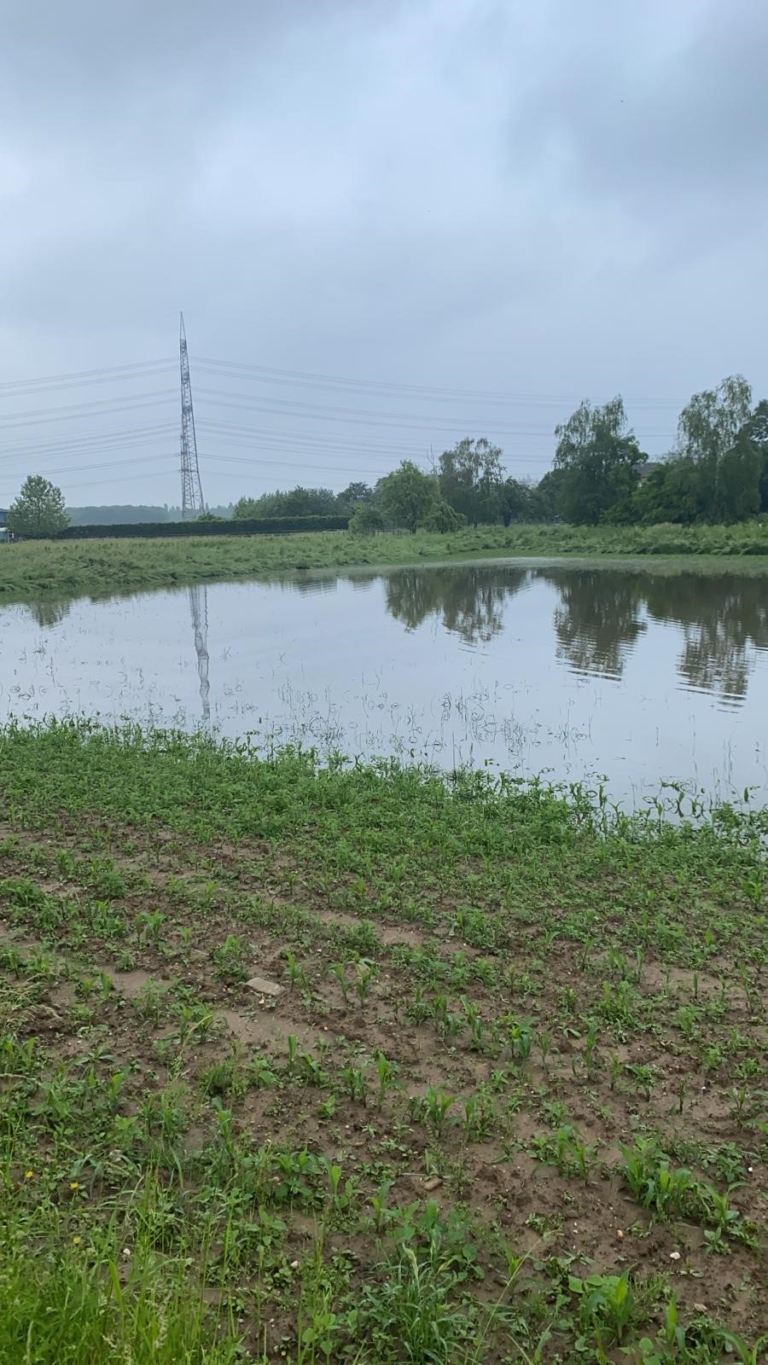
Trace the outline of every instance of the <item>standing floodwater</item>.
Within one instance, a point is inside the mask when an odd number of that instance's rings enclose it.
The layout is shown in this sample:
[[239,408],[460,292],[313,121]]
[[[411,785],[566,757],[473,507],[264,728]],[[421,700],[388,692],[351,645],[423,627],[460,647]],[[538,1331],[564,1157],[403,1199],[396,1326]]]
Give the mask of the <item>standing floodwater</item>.
[[636,803],[666,779],[739,800],[748,786],[768,797],[768,572],[720,565],[685,567],[514,561],[289,578],[93,601],[17,605],[0,609],[0,718],[79,714],[193,728],[206,722],[228,737],[255,733],[263,743],[295,743],[350,755],[394,755],[450,768],[467,763],[574,781],[606,774],[612,796]]

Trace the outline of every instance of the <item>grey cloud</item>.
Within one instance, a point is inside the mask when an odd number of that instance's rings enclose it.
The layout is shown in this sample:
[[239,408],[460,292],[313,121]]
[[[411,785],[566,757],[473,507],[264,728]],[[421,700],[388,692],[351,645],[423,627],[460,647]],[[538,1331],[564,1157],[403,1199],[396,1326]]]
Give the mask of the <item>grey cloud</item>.
[[[192,351],[255,364],[413,383],[553,396],[551,405],[498,409],[434,402],[435,445],[472,433],[499,439],[517,472],[541,473],[551,454],[553,425],[583,393],[600,398],[621,390],[650,449],[662,449],[689,392],[738,369],[767,389],[761,327],[753,302],[766,273],[762,233],[768,149],[761,62],[768,30],[768,9],[756,3],[652,0],[641,6],[567,0],[282,0],[188,0],[22,0],[5,14],[0,69],[0,359],[8,379],[173,354],[177,309],[185,309]],[[282,435],[350,438],[350,429],[330,422],[257,418]],[[5,505],[29,459],[16,456],[0,425],[0,505]],[[396,442],[426,449],[425,433],[372,426],[357,429],[363,441]],[[235,477],[208,470],[212,500],[238,492]],[[277,476],[243,467],[240,486],[265,487]],[[171,470],[149,501],[177,496]],[[632,398],[669,406],[633,413]],[[312,480],[298,459],[284,476]],[[393,419],[410,405],[392,400]]]
[[[584,23],[584,8],[574,10],[548,71],[515,111],[513,145],[525,158],[561,155],[570,193],[614,197],[647,225],[711,214],[715,231],[740,230],[746,225],[732,197],[755,203],[768,197],[768,8],[748,0],[719,3],[689,5],[689,22],[681,32],[673,22],[664,42],[662,7],[652,4],[638,8],[642,17],[623,30],[614,13],[600,40],[598,24]],[[709,224],[699,222],[705,237],[710,236]],[[591,4],[594,20],[603,6]]]

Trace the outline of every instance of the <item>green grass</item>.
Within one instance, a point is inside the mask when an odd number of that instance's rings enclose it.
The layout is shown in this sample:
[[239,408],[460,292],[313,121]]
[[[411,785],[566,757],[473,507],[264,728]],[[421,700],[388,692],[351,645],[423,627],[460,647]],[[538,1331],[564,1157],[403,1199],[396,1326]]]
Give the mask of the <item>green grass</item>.
[[507,556],[700,555],[754,556],[768,554],[768,522],[755,521],[732,526],[585,527],[547,526],[480,527],[449,535],[384,535],[357,538],[346,532],[303,535],[211,539],[45,542],[0,545],[0,602],[52,596],[103,595],[250,577],[284,571],[355,566],[389,566],[424,562]]
[[[301,1365],[510,1365],[514,1362],[761,1362],[766,1354],[768,1099],[766,1089],[767,811],[654,806],[631,818],[609,807],[602,794],[460,773],[447,778],[394,764],[318,767],[311,754],[288,751],[266,758],[239,743],[71,723],[0,731],[0,1361],[50,1365],[79,1361],[221,1365],[282,1360]],[[255,993],[246,982],[255,973],[280,987],[279,996]]]

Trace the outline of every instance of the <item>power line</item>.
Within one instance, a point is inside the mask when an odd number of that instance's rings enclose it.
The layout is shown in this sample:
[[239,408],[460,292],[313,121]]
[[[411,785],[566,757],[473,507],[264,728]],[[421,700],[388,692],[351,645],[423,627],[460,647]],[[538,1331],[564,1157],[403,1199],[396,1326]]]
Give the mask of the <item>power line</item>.
[[[431,399],[517,406],[560,406],[580,403],[585,395],[471,389],[368,379],[255,365],[204,357],[195,357],[196,366],[213,374],[278,385],[301,386],[356,393],[406,395],[418,401]],[[0,397],[45,389],[114,382],[173,371],[177,362],[169,357],[145,361],[0,383]],[[678,411],[677,404],[629,400],[626,406],[638,409]]]
[[[88,481],[84,483],[69,484],[68,488],[80,489],[84,488],[99,487],[103,484],[123,483],[128,482],[142,480],[146,481],[146,475],[143,473],[132,475],[130,474],[116,478],[106,478]],[[169,473],[169,477],[173,476],[174,470],[170,468]],[[169,458],[176,462],[177,458],[175,454]]]
[[[242,444],[251,447],[257,445],[281,448],[287,462],[293,450],[303,454],[311,453],[315,447],[309,446],[308,450],[302,449],[301,445],[282,445],[268,433],[258,436],[247,428],[239,429],[219,424],[206,423],[201,421],[199,427],[201,433],[219,437],[225,436],[228,443]],[[379,451],[356,451],[353,447],[343,450],[343,454],[358,455],[357,471],[362,474],[367,473],[372,476],[363,461],[363,457],[376,459],[390,457],[388,469],[392,469],[392,458],[413,458],[417,460],[423,459],[425,454],[423,446],[407,448],[399,447],[385,447]],[[531,459],[527,456],[504,455],[504,464],[531,464]],[[315,464],[309,467],[316,469],[318,473],[335,467],[319,464]],[[317,452],[321,455],[333,451],[334,445],[330,441],[324,449]]]
[[114,462],[107,466],[102,463],[80,465],[61,469],[46,470],[40,471],[46,474],[54,474],[59,478],[66,478],[69,474],[101,469],[103,471],[109,472],[122,467],[132,467],[138,464],[151,463],[156,463],[160,460],[167,459],[176,459],[175,455],[166,453],[162,454],[153,453],[147,456],[133,456],[128,459]]
[[[461,423],[466,424],[466,418],[441,419],[415,414],[395,413],[331,406],[315,407],[298,401],[274,404],[260,402],[242,394],[233,394],[222,390],[198,388],[198,395],[207,398],[212,405],[273,415],[297,417],[302,420],[341,422],[347,424],[367,425],[387,429],[407,428],[426,431],[442,430],[455,432]],[[550,440],[553,433],[550,427],[517,427],[493,426],[492,430],[499,436],[545,436]],[[644,438],[668,438],[670,433],[646,432]]]
[[[554,394],[505,392],[496,390],[472,390],[392,382],[250,365],[196,356],[195,363],[198,368],[245,378],[250,377],[257,381],[317,387],[331,387],[375,393],[407,394],[415,398],[433,397],[514,405],[545,405],[560,406],[583,401],[584,396]],[[629,407],[678,411],[677,405],[666,403],[633,402]]]
[[14,446],[13,450],[0,455],[0,461],[35,458],[39,456],[62,454],[92,448],[107,450],[134,445],[141,447],[160,438],[177,429],[176,423],[167,423],[149,427],[128,429],[122,432],[110,432],[99,435],[90,434],[62,441],[34,445]]
[[54,388],[54,389],[112,382],[118,382],[123,379],[140,378],[148,377],[175,369],[176,362],[172,360],[160,360],[56,375],[25,380],[9,381],[0,384],[0,396],[22,396],[27,392]]
[[0,431],[55,421],[64,421],[86,419],[103,415],[155,406],[168,402],[177,397],[174,391],[161,390],[135,396],[130,402],[114,399],[102,400],[89,404],[65,405],[57,408],[32,410],[12,415],[12,420],[0,419]]

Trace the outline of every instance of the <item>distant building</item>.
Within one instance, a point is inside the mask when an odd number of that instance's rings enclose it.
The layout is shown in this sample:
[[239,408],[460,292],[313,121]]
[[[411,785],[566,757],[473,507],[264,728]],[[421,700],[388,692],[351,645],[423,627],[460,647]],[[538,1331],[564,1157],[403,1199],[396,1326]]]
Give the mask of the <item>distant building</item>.
[[7,509],[0,508],[0,542],[9,539],[9,533],[7,529],[7,519],[8,513]]
[[652,472],[661,466],[662,462],[660,461],[647,461],[639,466],[639,471],[640,481],[643,482],[647,479]]

